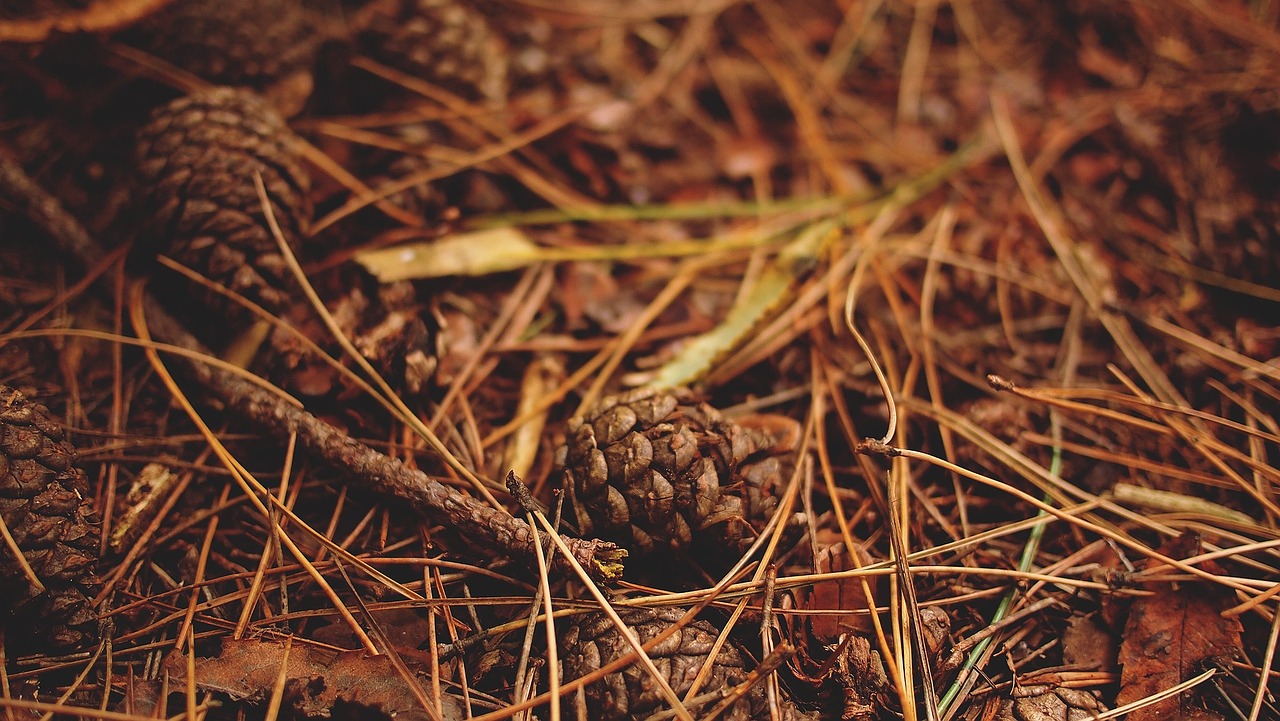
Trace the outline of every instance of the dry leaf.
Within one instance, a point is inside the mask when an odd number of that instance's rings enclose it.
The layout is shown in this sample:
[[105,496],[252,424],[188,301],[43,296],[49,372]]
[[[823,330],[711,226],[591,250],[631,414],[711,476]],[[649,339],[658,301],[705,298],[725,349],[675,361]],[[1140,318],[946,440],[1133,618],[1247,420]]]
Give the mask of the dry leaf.
[[[1160,692],[1198,675],[1208,668],[1227,666],[1235,656],[1243,653],[1241,640],[1242,626],[1236,618],[1223,618],[1220,613],[1234,604],[1231,594],[1220,587],[1202,582],[1172,584],[1164,582],[1148,585],[1155,594],[1134,601],[1130,610],[1119,655],[1122,672],[1117,704],[1126,704]],[[1209,720],[1223,718],[1219,714],[1205,709],[1199,700],[1199,690],[1192,690],[1131,712],[1127,718],[1131,721]],[[1199,552],[1198,538],[1188,533],[1161,546],[1161,553],[1176,558],[1186,558]],[[1211,564],[1201,564],[1203,570],[1212,571]]]
[[518,269],[541,259],[544,251],[519,230],[511,226],[454,235],[434,241],[414,243],[360,252],[354,258],[383,283],[405,280],[455,275],[476,276]]
[[849,636],[837,657],[833,676],[843,697],[842,702],[841,719],[852,721],[870,721],[877,718],[877,710],[884,707],[883,697],[890,691],[890,685],[879,652],[872,649],[870,641],[862,636]]
[[750,339],[753,331],[769,318],[784,308],[794,295],[798,283],[813,266],[824,248],[838,230],[833,222],[821,221],[806,227],[773,260],[752,288],[717,327],[693,339],[684,346],[677,356],[663,366],[649,385],[659,388],[669,388],[691,384],[702,378],[718,361]]
[[[863,592],[863,578],[844,577],[820,580],[815,583],[801,602],[800,607],[807,610],[822,610],[833,611],[828,614],[803,616],[806,636],[823,645],[835,644],[844,634],[868,632],[871,628],[869,616],[865,614],[854,614],[853,611],[863,611],[874,606]],[[862,548],[855,549],[861,562],[856,565],[846,551],[843,543],[837,543],[820,551],[816,560],[816,572],[822,574],[850,570],[871,563],[871,559]],[[865,578],[874,595],[876,576]],[[849,613],[834,613],[843,610]]]
[[133,481],[126,498],[127,508],[112,528],[109,538],[109,547],[113,553],[124,553],[132,542],[138,538],[144,528],[154,517],[177,477],[166,465],[159,463],[148,463]]
[[1068,688],[1057,688],[1045,685],[1036,685],[1016,689],[1013,693],[1014,697],[1004,709],[1000,718],[1021,721],[1085,721],[1095,718],[1106,709],[1095,697],[1086,691]]
[[1107,672],[1114,672],[1117,665],[1115,641],[1112,635],[1102,623],[1094,616],[1073,615],[1069,620],[1062,636],[1062,650],[1064,662],[1073,666]]
[[1223,519],[1242,524],[1249,524],[1253,522],[1249,515],[1202,498],[1158,489],[1142,487],[1127,483],[1116,483],[1110,491],[1117,501],[1127,505],[1137,505],[1153,510],[1177,513],[1194,513]]
[[636,285],[620,282],[610,273],[610,263],[596,261],[569,263],[563,269],[564,282],[558,299],[565,314],[566,326],[574,331],[585,327],[584,320],[589,320],[611,334],[620,334],[635,325],[647,305],[638,298]]
[[[431,715],[423,709],[415,694],[387,656],[373,656],[363,651],[335,651],[296,643],[289,651],[284,700],[297,712],[309,717],[331,717],[335,705],[356,705],[401,721],[430,719]],[[196,687],[225,694],[235,700],[259,702],[268,698],[279,674],[285,646],[281,643],[258,640],[227,640],[223,641],[221,654],[211,658],[197,658],[195,662]],[[164,664],[170,678],[170,688],[182,688],[186,681],[186,657],[174,654]],[[443,718],[447,721],[464,718],[461,702],[450,696],[442,696]]]
[[564,375],[563,363],[555,356],[540,356],[526,368],[521,387],[520,398],[515,417],[528,419],[519,426],[508,444],[504,457],[504,468],[522,478],[529,477],[541,444],[549,406],[537,411],[538,407],[563,379]]

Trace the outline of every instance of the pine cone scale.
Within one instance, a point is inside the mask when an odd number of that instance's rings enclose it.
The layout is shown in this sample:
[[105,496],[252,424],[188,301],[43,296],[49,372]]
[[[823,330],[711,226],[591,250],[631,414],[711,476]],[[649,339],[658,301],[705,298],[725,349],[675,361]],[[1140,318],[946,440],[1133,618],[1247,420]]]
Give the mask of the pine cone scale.
[[605,445],[613,444],[620,440],[636,426],[638,419],[636,412],[627,406],[623,405],[617,405],[602,413],[598,419],[591,424],[594,430],[597,440]]
[[615,485],[629,485],[637,482],[654,462],[654,450],[650,441],[639,434],[629,434],[620,442],[607,442],[603,455],[606,464],[609,469],[608,482]]

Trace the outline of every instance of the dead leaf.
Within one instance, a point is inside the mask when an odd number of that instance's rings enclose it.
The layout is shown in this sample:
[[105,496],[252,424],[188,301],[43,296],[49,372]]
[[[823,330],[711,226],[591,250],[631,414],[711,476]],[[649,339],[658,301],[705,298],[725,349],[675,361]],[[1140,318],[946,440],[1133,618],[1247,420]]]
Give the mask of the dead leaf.
[[1073,666],[1107,672],[1114,672],[1117,665],[1115,640],[1110,632],[1095,616],[1073,615],[1068,621],[1062,637],[1062,650],[1064,662]]
[[608,263],[603,262],[579,262],[566,264],[563,270],[564,283],[558,299],[564,312],[567,327],[576,331],[584,327],[584,320],[590,320],[609,333],[620,334],[635,325],[646,306],[637,295],[635,285],[618,282],[610,272]]
[[[428,648],[432,624],[427,615],[417,608],[393,608],[369,609],[366,618],[376,624],[381,629],[383,638],[411,668],[415,663],[427,664],[433,651],[420,649]],[[331,623],[315,628],[309,637],[313,641],[342,649],[359,649],[362,643],[348,623],[340,619],[334,619]],[[291,653],[296,653],[296,647]]]
[[126,498],[127,508],[112,528],[109,538],[109,547],[113,553],[123,553],[134,540],[141,534],[143,527],[153,519],[160,505],[177,479],[168,466],[161,463],[148,463],[133,481]]
[[799,282],[811,269],[824,248],[839,230],[834,223],[824,220],[805,227],[773,259],[749,292],[732,308],[726,318],[715,328],[689,341],[678,354],[661,368],[650,385],[659,388],[668,388],[690,384],[700,379],[713,368],[717,362],[746,342],[765,320],[784,309],[794,295]]
[[[1238,654],[1243,654],[1241,639],[1242,627],[1236,618],[1223,618],[1220,612],[1233,605],[1231,595],[1220,587],[1201,582],[1171,584],[1164,582],[1148,584],[1154,595],[1134,601],[1130,610],[1119,655],[1122,672],[1117,703],[1123,705],[1160,692],[1191,678],[1209,668],[1226,666]],[[1191,719],[1202,721],[1223,718],[1200,704],[1198,690],[1192,690],[1131,712],[1128,721],[1164,721]],[[1185,558],[1199,552],[1198,538],[1188,533],[1161,546],[1161,553],[1176,558]],[[1204,571],[1219,572],[1207,564],[1201,564]]]
[[[426,720],[433,717],[420,704],[415,694],[387,656],[373,656],[364,651],[338,651],[295,643],[289,651],[285,691],[286,702],[299,713],[309,717],[331,717],[335,705],[356,705],[396,719]],[[223,641],[221,653],[217,657],[195,659],[196,686],[203,690],[222,693],[237,701],[260,702],[268,698],[279,674],[285,646],[281,643],[259,640],[229,640]],[[166,661],[165,668],[170,678],[170,688],[182,688],[186,680],[186,658],[175,654]],[[442,696],[442,718],[448,721],[465,718],[460,701],[451,696]]]
[[1117,483],[1110,489],[1116,500],[1128,507],[1136,505],[1152,510],[1177,513],[1196,513],[1219,518],[1241,524],[1249,524],[1253,519],[1247,514],[1208,500],[1185,494],[1151,488],[1147,488],[1127,483]]
[[429,242],[414,243],[359,252],[355,258],[368,271],[384,283],[413,279],[455,275],[472,276],[515,270],[542,259],[544,251],[537,246],[520,230],[510,226],[460,234]]
[[514,418],[526,419],[517,429],[507,446],[504,456],[504,467],[522,478],[529,477],[541,444],[549,406],[537,410],[539,406],[564,378],[563,362],[553,356],[541,356],[527,367],[522,381],[519,404]]
[[[867,633],[871,628],[869,615],[851,613],[865,610],[873,606],[863,591],[863,579],[845,577],[820,580],[816,582],[801,601],[800,607],[807,610],[827,610],[829,614],[801,616],[805,621],[805,634],[813,640],[824,645],[836,643],[842,635],[853,633]],[[855,564],[847,552],[843,543],[837,543],[820,551],[815,562],[816,572],[822,574],[849,570],[870,564],[871,560],[865,550],[858,548],[860,563]],[[871,590],[875,594],[875,577],[867,577]]]

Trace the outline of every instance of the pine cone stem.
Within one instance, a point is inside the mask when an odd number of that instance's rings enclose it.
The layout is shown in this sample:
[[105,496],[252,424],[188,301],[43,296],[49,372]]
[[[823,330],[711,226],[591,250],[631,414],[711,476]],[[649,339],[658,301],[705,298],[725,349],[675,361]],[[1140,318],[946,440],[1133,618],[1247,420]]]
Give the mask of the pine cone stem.
[[[531,564],[535,557],[531,528],[523,521],[459,493],[422,472],[369,447],[304,410],[287,403],[275,395],[233,373],[202,362],[191,361],[185,364],[192,377],[214,396],[258,426],[284,440],[296,433],[300,444],[332,466],[346,472],[353,482],[361,483],[377,493],[406,501],[416,512],[439,521],[477,543],[486,543],[494,550]],[[41,212],[28,214],[54,240],[60,251],[88,267],[97,267],[108,255],[58,201],[15,166],[7,168],[0,161],[0,197],[12,197],[16,208],[39,208]],[[611,580],[621,576],[624,550],[609,542],[562,537],[575,559],[598,580]],[[212,353],[150,294],[144,294],[142,304],[152,332],[167,342],[207,356]],[[552,566],[557,573],[573,573],[570,562],[558,556]]]

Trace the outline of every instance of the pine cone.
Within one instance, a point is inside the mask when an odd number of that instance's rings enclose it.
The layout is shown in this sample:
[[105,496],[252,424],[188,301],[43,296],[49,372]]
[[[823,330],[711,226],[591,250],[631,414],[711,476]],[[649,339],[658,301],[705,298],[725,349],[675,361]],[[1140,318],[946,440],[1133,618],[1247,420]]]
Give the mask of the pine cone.
[[506,53],[501,40],[492,30],[485,16],[459,0],[402,0],[396,12],[380,14],[372,18],[363,38],[366,52],[373,58],[394,68],[472,99],[499,99],[505,95]]
[[299,0],[185,0],[173,4],[129,31],[125,39],[189,72],[216,84],[248,88],[263,93],[283,114],[290,115],[301,109],[312,88],[312,69],[320,38],[318,28]]
[[99,530],[93,522],[93,510],[84,473],[75,465],[75,453],[62,428],[50,418],[48,411],[10,387],[0,384],[0,518],[25,558],[26,564],[45,587],[41,593],[7,544],[0,545],[0,609],[4,614],[11,648],[45,651],[79,647],[96,639],[98,618],[89,600],[94,594],[97,580],[93,572],[99,548]]
[[687,389],[661,391],[643,389],[605,399],[584,417],[570,419],[566,441],[558,458],[581,533],[617,541],[639,555],[662,549],[687,549],[694,541],[711,543],[716,548],[738,552],[750,544],[777,504],[766,488],[776,474],[778,441],[765,432],[726,421],[711,406],[697,402]]
[[[581,701],[585,706],[577,717],[608,721],[643,719],[670,707],[645,669],[633,663],[586,686]],[[631,652],[632,647],[604,613],[595,612],[575,619],[560,635],[561,675],[565,682],[593,672]],[[719,634],[711,624],[696,619],[648,652],[656,667],[676,694],[683,697],[706,661]],[[677,622],[684,610],[675,608],[649,609],[617,609],[620,616],[643,645]],[[745,680],[750,670],[742,653],[731,643],[723,646],[715,660],[713,670],[702,688],[704,692],[727,690]],[[746,721],[770,717],[763,684],[758,684],[717,718],[723,721]],[[781,718],[797,721],[806,717],[788,702],[783,702]],[[717,698],[700,710],[706,712],[718,702]],[[700,719],[697,706],[689,705]]]
[[[251,91],[217,88],[175,100],[154,113],[151,122],[139,132],[137,148],[139,197],[138,217],[143,220],[146,244],[273,311],[285,307],[293,281],[264,216],[254,182],[254,172],[261,174],[275,218],[286,238],[294,248],[310,218],[309,179],[298,166],[295,139],[279,115]],[[228,300],[212,299],[215,308],[228,308]]]

